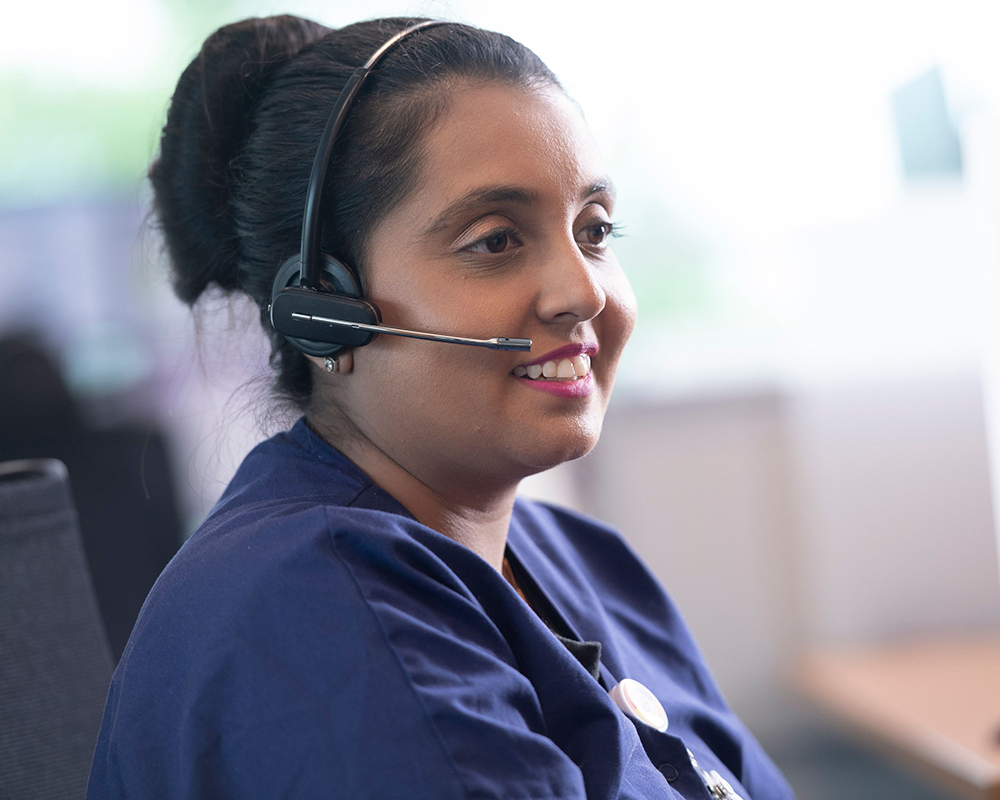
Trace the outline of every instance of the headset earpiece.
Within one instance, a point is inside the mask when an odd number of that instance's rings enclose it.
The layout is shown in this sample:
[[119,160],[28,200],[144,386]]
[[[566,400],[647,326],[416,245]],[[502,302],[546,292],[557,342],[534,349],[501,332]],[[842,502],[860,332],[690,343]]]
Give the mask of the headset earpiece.
[[[271,321],[276,330],[286,336],[294,348],[308,355],[322,357],[334,355],[346,347],[358,347],[369,343],[377,334],[331,325],[323,326],[313,322],[297,319],[293,314],[324,317],[374,325],[381,323],[381,317],[376,307],[361,298],[361,286],[355,274],[342,262],[323,254],[319,290],[301,288],[301,256],[297,254],[285,262],[279,270],[273,283],[270,311]],[[305,338],[314,336],[323,333],[323,339]]]

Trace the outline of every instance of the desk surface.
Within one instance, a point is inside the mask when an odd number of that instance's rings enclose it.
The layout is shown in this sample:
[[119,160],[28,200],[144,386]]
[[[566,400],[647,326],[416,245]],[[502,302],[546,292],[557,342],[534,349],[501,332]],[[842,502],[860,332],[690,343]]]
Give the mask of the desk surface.
[[983,800],[1000,800],[1000,634],[972,639],[938,639],[847,651],[815,651],[804,657],[798,672],[799,685],[809,698],[870,741],[906,759],[919,770],[961,796]]

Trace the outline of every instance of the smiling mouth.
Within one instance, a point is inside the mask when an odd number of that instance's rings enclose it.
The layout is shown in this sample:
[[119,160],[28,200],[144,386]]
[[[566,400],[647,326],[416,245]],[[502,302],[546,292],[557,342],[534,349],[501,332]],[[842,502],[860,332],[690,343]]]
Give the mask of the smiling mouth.
[[577,380],[587,377],[591,371],[591,360],[589,355],[581,354],[568,358],[549,360],[542,363],[516,367],[511,371],[515,377],[526,378],[535,381],[568,381]]

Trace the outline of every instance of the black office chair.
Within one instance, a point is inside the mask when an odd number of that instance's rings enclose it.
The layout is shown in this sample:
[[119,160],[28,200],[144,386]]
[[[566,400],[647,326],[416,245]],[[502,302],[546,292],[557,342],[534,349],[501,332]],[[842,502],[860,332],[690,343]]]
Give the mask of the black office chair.
[[52,459],[0,463],[0,798],[39,799],[83,798],[111,675],[113,663],[88,571],[64,464]]
[[165,436],[153,426],[135,423],[108,428],[89,427],[52,359],[32,336],[0,336],[0,460],[52,458],[62,461],[68,469],[84,547],[109,643],[116,660],[121,656],[140,609],[153,583],[180,545],[182,528]]

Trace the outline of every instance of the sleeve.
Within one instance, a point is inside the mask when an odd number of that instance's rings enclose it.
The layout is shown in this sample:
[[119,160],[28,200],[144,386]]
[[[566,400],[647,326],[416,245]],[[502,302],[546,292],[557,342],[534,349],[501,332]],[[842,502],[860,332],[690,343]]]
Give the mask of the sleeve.
[[586,797],[580,769],[546,737],[541,712],[531,685],[517,670],[505,641],[471,594],[439,557],[406,535],[391,536],[364,517],[317,519],[324,509],[314,509],[271,532],[267,552],[247,554],[255,568],[213,566],[213,580],[174,577],[159,588],[145,609],[113,682],[91,776],[89,798],[371,798],[408,800],[462,798],[546,799]]

